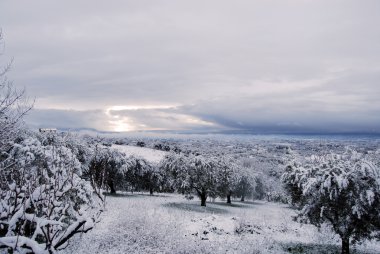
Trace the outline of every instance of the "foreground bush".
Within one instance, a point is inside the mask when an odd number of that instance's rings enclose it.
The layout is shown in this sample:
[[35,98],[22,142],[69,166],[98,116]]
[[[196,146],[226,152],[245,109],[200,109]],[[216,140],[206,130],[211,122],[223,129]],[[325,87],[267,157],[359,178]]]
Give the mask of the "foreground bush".
[[33,137],[29,137],[14,145],[8,153],[3,153],[0,163],[0,248],[13,252],[24,253],[53,253],[66,247],[70,238],[79,233],[86,232],[92,228],[100,211],[97,204],[93,198],[92,189],[89,183],[81,178],[81,164],[72,150],[65,146],[65,142],[57,137],[41,140]]

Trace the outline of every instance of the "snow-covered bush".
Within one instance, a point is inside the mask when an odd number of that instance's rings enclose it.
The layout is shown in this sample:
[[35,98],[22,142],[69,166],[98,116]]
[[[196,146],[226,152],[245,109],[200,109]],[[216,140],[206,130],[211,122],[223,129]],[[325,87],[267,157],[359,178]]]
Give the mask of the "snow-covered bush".
[[350,151],[342,155],[331,154],[324,156],[313,156],[303,164],[297,163],[293,163],[287,167],[282,179],[290,192],[294,203],[298,204],[302,209],[298,217],[301,221],[313,224],[320,227],[322,223],[327,223],[331,225],[333,230],[339,235],[342,240],[342,253],[349,253],[349,248],[350,240],[357,241],[380,236],[380,170],[376,165],[356,152]]
[[66,247],[70,238],[79,233],[86,232],[92,228],[100,211],[98,202],[93,198],[91,185],[82,178],[81,165],[76,156],[65,144],[61,139],[53,139],[45,144],[33,136],[24,139],[13,147],[8,153],[4,153],[0,165],[0,248],[6,249],[20,253],[53,253]]
[[94,154],[96,146],[94,146],[84,137],[77,134],[71,133],[62,133],[62,141],[66,147],[70,148],[70,149],[75,155],[79,161],[81,165],[82,171],[83,173],[87,171],[88,171],[89,165]]

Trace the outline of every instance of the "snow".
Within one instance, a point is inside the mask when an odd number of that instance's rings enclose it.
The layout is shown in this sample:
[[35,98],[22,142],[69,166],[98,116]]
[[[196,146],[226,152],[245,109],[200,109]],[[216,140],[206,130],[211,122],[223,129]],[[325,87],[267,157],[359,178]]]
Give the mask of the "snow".
[[[15,172],[30,172],[33,178],[22,185],[9,182],[0,204],[0,213],[9,227],[9,233],[0,240],[0,245],[21,247],[25,245],[35,252],[42,253],[46,252],[46,246],[38,241],[44,233],[40,227],[50,228],[53,245],[60,248],[66,247],[67,242],[63,241],[78,229],[81,233],[95,227],[88,234],[76,235],[63,253],[290,253],[332,253],[339,249],[340,239],[325,225],[319,231],[312,225],[303,225],[292,219],[297,213],[286,205],[260,201],[240,202],[234,199],[232,205],[228,205],[224,200],[207,200],[207,207],[201,207],[199,199],[187,200],[182,196],[175,194],[158,194],[151,196],[144,193],[120,193],[106,198],[107,203],[99,223],[97,215],[103,207],[99,205],[93,212],[90,206],[97,202],[91,199],[92,187],[81,176],[93,157],[102,158],[103,154],[111,156],[126,175],[126,180],[116,189],[123,190],[149,189],[134,187],[133,182],[127,182],[129,176],[135,182],[134,176],[140,177],[147,172],[160,180],[165,179],[161,173],[167,171],[155,166],[169,153],[148,148],[160,143],[155,140],[145,143],[147,147],[113,145],[113,149],[107,149],[111,142],[95,143],[93,148],[80,150],[81,144],[73,143],[71,149],[63,145],[53,146],[29,137],[23,143],[15,145],[12,153],[18,166],[14,168]],[[291,183],[297,183],[300,188],[304,182],[304,194],[329,194],[330,199],[337,199],[341,191],[348,188],[353,179],[363,179],[363,176],[376,175],[377,186],[380,186],[377,168],[369,162],[353,167],[340,161],[343,155],[337,155],[330,159],[339,160],[332,174],[312,174],[308,171],[316,168],[307,166],[303,167],[305,156],[323,149],[301,143],[288,142],[292,150],[301,152],[299,156],[292,152],[291,155],[277,144],[226,144],[207,140],[200,142],[171,143],[165,140],[171,151],[192,152],[175,164],[175,178],[181,180],[179,190],[193,186],[187,173],[194,171],[196,179],[191,181],[197,184],[202,180],[206,183],[202,189],[210,188],[210,193],[217,193],[216,183],[225,190],[231,185],[225,184],[235,181],[234,176],[224,165],[224,160],[230,156],[238,161],[237,167],[243,166],[245,170],[240,172],[240,177],[250,178],[249,182],[256,182],[256,176],[261,177],[268,200],[282,191],[279,178],[286,161],[300,162]],[[373,184],[369,185],[364,181],[364,188],[351,210],[359,217],[365,214],[367,205],[375,202],[380,189]],[[31,238],[14,235],[18,226],[25,220],[32,221],[37,227]],[[366,245],[352,246],[356,253],[379,253],[380,244],[366,241]],[[323,217],[332,210],[323,201],[316,216]],[[128,156],[140,157],[137,161],[145,161],[138,167],[133,167],[133,160],[128,160]],[[305,206],[303,211],[311,211],[316,202],[312,202],[309,206]],[[42,208],[36,213],[27,209],[32,206]],[[213,161],[222,170],[213,172]],[[47,164],[43,175],[38,173],[41,166]],[[310,158],[320,163],[325,162],[318,156]],[[355,161],[361,158],[357,152],[353,157]],[[151,186],[154,178],[146,177]],[[353,168],[354,172],[341,170],[345,168]],[[325,169],[330,166],[325,163],[320,166]],[[78,158],[85,159],[81,166]],[[179,193],[193,194],[187,190]],[[192,158],[187,164],[187,156]],[[223,163],[219,165],[219,159],[223,159]],[[66,177],[72,181],[63,181]],[[193,157],[192,153],[201,155]],[[170,184],[176,183],[171,179]]]
[[15,246],[17,243],[20,247],[21,246],[25,245],[30,247],[30,248],[34,253],[43,254],[48,254],[48,251],[44,249],[42,245],[40,245],[35,241],[23,236],[9,236],[5,237],[1,237],[0,240],[0,244],[3,245],[11,247]]
[[[72,151],[58,142],[50,144],[45,144],[33,137],[29,137],[10,150],[8,158],[2,161],[1,169],[8,167],[7,171],[2,170],[1,180],[8,179],[14,182],[8,185],[8,189],[2,187],[0,209],[3,237],[0,237],[0,245],[14,248],[15,253],[27,253],[31,250],[35,253],[46,253],[55,252],[61,244],[66,244],[67,239],[79,231],[85,231],[89,225],[79,228],[83,224],[92,219],[91,213],[92,207],[86,205],[92,202],[91,196],[92,190],[85,187],[90,185],[77,174],[81,165]],[[83,218],[79,213],[78,209],[87,209],[89,218]],[[84,223],[77,224],[80,218]],[[78,228],[71,226],[78,224]]]
[[165,156],[169,154],[168,152],[156,150],[149,148],[133,146],[123,145],[112,145],[112,147],[124,153],[128,156],[136,156],[141,157],[152,163],[154,163],[158,164]]
[[[339,250],[340,240],[326,228],[322,227],[319,232],[313,225],[302,225],[292,219],[296,212],[284,205],[267,202],[257,201],[240,202],[233,200],[233,205],[227,205],[224,201],[208,202],[207,207],[201,207],[198,200],[186,200],[182,196],[174,194],[161,194],[153,196],[144,193],[136,194],[123,193],[116,196],[107,196],[107,207],[100,221],[93,230],[74,239],[67,249],[62,253],[80,253],[84,254],[107,253],[113,254],[124,253],[261,253],[288,253],[289,249],[303,248],[312,250],[304,253],[320,253],[318,248],[324,248],[326,254],[331,249]],[[363,253],[377,253],[380,246],[368,241],[367,245],[355,247]]]

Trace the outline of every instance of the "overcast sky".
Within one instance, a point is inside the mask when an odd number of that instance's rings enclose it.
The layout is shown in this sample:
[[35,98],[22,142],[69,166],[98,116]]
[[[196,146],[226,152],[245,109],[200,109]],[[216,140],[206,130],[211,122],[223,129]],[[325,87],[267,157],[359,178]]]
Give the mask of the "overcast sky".
[[291,0],[263,1],[184,0],[56,1],[21,1],[1,0],[0,5],[0,26],[3,32],[1,64],[14,58],[12,71],[8,75],[18,87],[25,87],[29,96],[36,98],[35,108],[26,121],[33,127],[90,128],[107,131],[150,130],[213,130],[240,129],[258,132],[380,132],[380,1]]

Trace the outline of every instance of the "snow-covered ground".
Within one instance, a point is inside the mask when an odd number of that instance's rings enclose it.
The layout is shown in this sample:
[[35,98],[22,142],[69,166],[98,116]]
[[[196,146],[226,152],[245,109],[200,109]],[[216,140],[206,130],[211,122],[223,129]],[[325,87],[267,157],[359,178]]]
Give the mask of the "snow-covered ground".
[[[152,196],[145,194],[130,194],[125,193],[114,196],[107,196],[107,210],[102,214],[102,219],[93,230],[88,233],[73,239],[72,243],[63,253],[161,253],[339,253],[339,239],[324,227],[319,231],[311,225],[302,225],[291,220],[295,212],[285,205],[263,202],[241,202],[235,201],[232,205],[228,205],[221,201],[209,202],[206,208],[201,206],[198,200],[186,200],[182,196],[174,194],[159,194]],[[379,253],[380,245],[372,242],[357,247],[351,246],[357,253]]]
[[154,163],[159,163],[168,153],[168,152],[156,150],[149,148],[133,146],[123,145],[112,145],[112,147],[124,153],[129,156],[132,155],[144,158],[148,161]]

